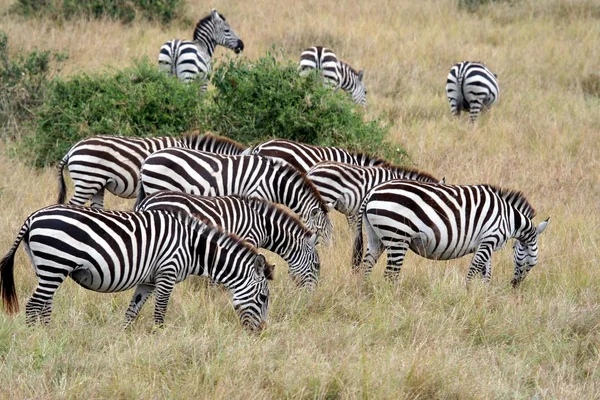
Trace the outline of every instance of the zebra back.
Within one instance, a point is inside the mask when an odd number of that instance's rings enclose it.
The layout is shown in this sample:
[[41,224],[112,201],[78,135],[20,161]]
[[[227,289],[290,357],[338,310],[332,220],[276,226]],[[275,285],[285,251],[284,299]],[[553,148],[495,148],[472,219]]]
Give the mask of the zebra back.
[[249,147],[233,140],[222,136],[218,136],[211,133],[200,134],[196,131],[190,135],[186,135],[182,140],[184,144],[184,147],[196,150],[229,155],[240,155]]

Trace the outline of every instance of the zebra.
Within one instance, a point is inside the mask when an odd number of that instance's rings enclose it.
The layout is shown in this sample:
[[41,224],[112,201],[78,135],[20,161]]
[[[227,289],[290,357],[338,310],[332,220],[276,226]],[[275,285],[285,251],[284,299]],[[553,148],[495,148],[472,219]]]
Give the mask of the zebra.
[[368,166],[377,166],[390,164],[386,160],[360,153],[353,153],[342,148],[330,146],[325,147],[307,144],[285,139],[272,139],[245,150],[242,154],[247,155],[253,154],[282,160],[293,166],[299,171],[306,174],[313,166],[322,161],[334,161],[357,165]]
[[386,164],[378,166],[367,166],[353,165],[345,163],[324,161],[315,165],[307,173],[307,177],[313,183],[328,206],[344,214],[351,229],[354,233],[353,262],[353,269],[357,269],[360,265],[363,251],[363,242],[362,231],[358,229],[358,223],[360,207],[364,198],[371,189],[381,183],[395,179],[404,179],[435,183],[445,183],[445,178],[440,180],[427,173],[412,169],[400,167],[392,164]]
[[493,73],[484,65],[480,62],[463,61],[453,66],[447,78],[446,89],[447,98],[450,104],[452,115],[458,116],[462,110],[469,110],[471,121],[475,122],[483,107],[490,108],[497,100],[500,92],[497,80],[497,75]]
[[537,238],[547,227],[549,218],[542,222],[536,227],[532,220],[536,212],[522,193],[489,185],[458,186],[403,180],[392,180],[376,186],[366,196],[361,207],[361,223],[365,224],[368,243],[368,249],[363,261],[364,272],[367,276],[385,248],[388,258],[385,277],[396,278],[400,270],[406,253],[409,248],[420,256],[437,260],[448,260],[474,253],[466,279],[467,285],[475,275],[480,274],[486,283],[491,280],[491,252],[501,249],[511,237],[516,239],[514,246],[514,275],[511,282],[514,287],[518,286],[537,262],[538,256]]
[[316,286],[320,270],[320,260],[316,248],[316,235],[307,229],[294,215],[267,201],[256,198],[244,198],[236,196],[197,196],[181,192],[159,191],[147,197],[136,207],[136,211],[143,211],[155,209],[174,209],[198,216],[212,224],[221,227],[227,232],[232,233],[245,240],[252,246],[264,248],[277,254],[289,264],[290,275],[299,286],[312,288]]
[[363,81],[364,75],[364,70],[356,71],[350,65],[340,60],[330,49],[320,46],[314,46],[304,50],[301,54],[299,65],[300,75],[306,75],[311,69],[316,69],[320,70],[325,82],[332,85],[336,90],[341,88],[351,94],[354,103],[364,106],[367,104],[366,98],[367,92]]
[[211,13],[198,22],[193,32],[193,41],[174,39],[163,44],[160,49],[158,60],[160,69],[186,82],[199,78],[204,81],[201,91],[206,91],[208,82],[208,75],[211,70],[211,60],[216,46],[221,45],[233,50],[238,55],[244,48],[244,44],[226,21],[224,16],[212,9]]
[[328,209],[314,186],[305,176],[289,165],[259,156],[228,156],[181,148],[168,148],[156,152],[148,157],[141,166],[139,192],[136,208],[147,195],[160,190],[169,190],[180,191],[192,194],[217,196],[230,195],[257,197],[277,203],[283,204],[299,215],[308,228],[329,243],[332,228],[332,224],[327,214]]
[[274,268],[247,243],[182,213],[176,214],[163,210],[139,212],[110,211],[79,206],[53,205],[34,212],[25,221],[12,247],[0,263],[0,289],[5,310],[10,313],[18,312],[18,302],[14,282],[14,255],[22,239],[38,278],[38,284],[26,306],[26,320],[30,326],[39,321],[49,323],[54,293],[68,275],[84,288],[98,292],[113,293],[137,287],[126,313],[126,326],[132,323],[150,294],[156,292],[154,319],[156,325],[163,325],[168,301],[175,284],[184,280],[190,275],[207,276],[229,289],[232,294],[234,306],[243,325],[251,330],[262,329],[266,318],[269,296],[267,278],[272,278]]
[[182,147],[221,153],[226,154],[241,154],[247,147],[230,139],[213,135],[209,133],[202,135],[196,131],[191,134],[178,137],[165,137],[147,138],[112,136],[95,136],[83,139],[74,145],[62,159],[58,165],[59,189],[57,204],[64,204],[66,196],[66,188],[63,171],[66,165],[75,186],[75,192],[68,204],[73,205],[83,205],[90,201],[92,207],[103,208],[105,189],[119,197],[132,198],[137,195],[139,174],[143,160],[151,154],[158,150],[171,147]]

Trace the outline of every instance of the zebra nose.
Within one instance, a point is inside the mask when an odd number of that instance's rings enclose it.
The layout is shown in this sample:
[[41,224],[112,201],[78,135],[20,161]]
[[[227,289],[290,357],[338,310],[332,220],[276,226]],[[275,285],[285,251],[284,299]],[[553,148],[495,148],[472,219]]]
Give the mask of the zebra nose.
[[236,54],[238,54],[244,50],[244,45],[243,41],[238,39],[236,48],[234,50]]

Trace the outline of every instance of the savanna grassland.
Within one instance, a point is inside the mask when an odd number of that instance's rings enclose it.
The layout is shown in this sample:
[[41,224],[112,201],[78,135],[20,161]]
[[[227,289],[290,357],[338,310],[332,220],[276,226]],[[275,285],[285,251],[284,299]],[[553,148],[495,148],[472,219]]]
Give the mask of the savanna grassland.
[[[384,256],[368,281],[350,272],[350,233],[342,216],[334,213],[335,233],[332,247],[321,247],[321,284],[314,293],[301,292],[287,277],[286,265],[273,254],[268,257],[277,264],[267,329],[258,336],[242,330],[227,294],[193,278],[177,286],[171,299],[164,329],[153,332],[152,301],[144,309],[131,331],[122,332],[121,324],[131,293],[97,294],[68,281],[57,291],[52,322],[48,327],[26,328],[23,309],[15,318],[0,314],[0,398],[439,398],[462,399],[506,398],[591,399],[600,397],[600,100],[586,92],[584,83],[600,73],[600,3],[590,0],[517,0],[489,5],[472,14],[458,9],[456,1],[295,1],[257,0],[251,3],[238,1],[188,2],[187,9],[192,21],[202,17],[213,7],[222,12],[245,43],[245,57],[256,58],[274,45],[295,59],[307,45],[325,44],[356,68],[364,69],[369,105],[366,118],[380,115],[393,123],[389,139],[405,147],[416,167],[459,184],[491,183],[523,191],[537,211],[536,223],[550,216],[550,225],[540,239],[540,261],[520,288],[512,290],[512,246],[493,254],[493,279],[488,286],[476,282],[468,292],[463,285],[470,257],[447,262],[429,261],[409,253],[397,284],[387,283],[382,276]],[[190,38],[192,27],[142,22],[126,25],[108,20],[75,20],[58,24],[7,14],[11,0],[0,0],[0,27],[8,34],[12,53],[36,47],[70,52],[61,74],[130,65],[132,58],[146,55],[154,59],[162,42],[175,37]],[[33,170],[7,152],[0,154],[0,254],[8,250],[28,213],[56,201],[57,185],[55,169]],[[452,119],[444,91],[446,75],[455,61],[482,60],[499,76],[500,100],[473,128],[467,117]],[[18,250],[15,271],[17,289],[22,308],[37,282],[24,251]],[[130,208],[134,203],[107,196],[108,208]],[[3,143],[9,151],[14,142]]]

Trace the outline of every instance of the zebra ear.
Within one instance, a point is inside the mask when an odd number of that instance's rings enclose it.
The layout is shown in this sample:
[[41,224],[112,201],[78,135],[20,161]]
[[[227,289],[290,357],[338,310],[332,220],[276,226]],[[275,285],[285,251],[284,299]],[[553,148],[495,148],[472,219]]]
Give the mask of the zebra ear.
[[359,81],[363,81],[364,75],[364,70],[360,70],[358,73],[358,79]]
[[213,8],[211,11],[212,17],[216,19],[221,19],[221,17],[217,10]]
[[539,224],[536,229],[537,234],[538,236],[542,233],[543,233],[549,223],[550,217],[544,221]]
[[444,176],[439,182],[439,184],[445,184],[446,182],[446,177]]
[[260,277],[264,276],[271,281],[273,278],[273,266],[267,263],[265,258],[263,254],[258,254],[255,259],[254,265],[255,269],[255,273]]

